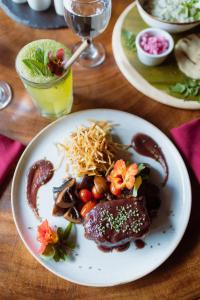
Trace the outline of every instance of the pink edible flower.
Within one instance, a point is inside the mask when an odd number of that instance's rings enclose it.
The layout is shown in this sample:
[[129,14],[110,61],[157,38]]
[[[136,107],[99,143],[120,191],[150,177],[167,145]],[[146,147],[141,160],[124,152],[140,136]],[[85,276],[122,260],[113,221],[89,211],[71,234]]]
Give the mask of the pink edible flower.
[[56,56],[54,57],[51,51],[49,51],[48,56],[49,61],[48,63],[48,67],[52,74],[55,74],[57,76],[62,76],[64,71],[63,64],[65,58],[64,55],[64,49],[60,49],[56,51]]

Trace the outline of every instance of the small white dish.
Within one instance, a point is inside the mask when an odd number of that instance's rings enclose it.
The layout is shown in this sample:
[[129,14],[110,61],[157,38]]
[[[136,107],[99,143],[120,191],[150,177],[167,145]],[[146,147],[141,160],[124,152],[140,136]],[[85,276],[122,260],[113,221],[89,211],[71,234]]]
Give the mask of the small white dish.
[[27,0],[30,7],[32,9],[36,11],[42,11],[46,10],[50,7],[51,3],[51,0]]
[[145,22],[147,24],[152,27],[156,27],[167,31],[171,33],[177,33],[184,32],[195,27],[200,24],[200,21],[196,21],[184,23],[173,22],[169,22],[161,20],[151,15],[147,12],[146,12],[144,8],[143,9],[144,0],[136,0],[138,11],[140,15]]
[[[156,66],[164,62],[164,61],[167,57],[173,50],[174,46],[174,41],[171,35],[167,32],[158,28],[149,28],[139,32],[139,33],[136,37],[135,44],[136,42],[137,54],[139,59],[144,65],[151,66]],[[148,33],[153,35],[154,36],[161,36],[165,38],[168,41],[169,45],[168,49],[162,53],[160,54],[151,54],[147,53],[142,47],[141,44],[141,40],[142,36],[146,33]]]
[[[12,187],[12,209],[13,215],[18,232],[20,236],[27,248],[37,261],[54,274],[66,280],[83,285],[100,287],[111,286],[136,280],[150,273],[162,264],[173,252],[182,238],[189,220],[191,205],[191,190],[189,178],[185,165],[178,151],[169,139],[157,128],[143,119],[128,113],[114,110],[104,109],[95,109],[93,110],[80,111],[62,118],[52,123],[40,132],[27,147],[19,162],[14,175]],[[144,248],[139,250],[132,244],[128,250],[123,252],[104,253],[99,250],[93,241],[87,240],[84,236],[83,225],[76,225],[77,235],[77,246],[74,252],[73,258],[66,261],[57,263],[52,260],[46,261],[41,258],[38,254],[39,243],[36,239],[39,222],[28,204],[26,193],[27,176],[30,166],[36,161],[45,157],[48,159],[56,166],[60,160],[56,146],[56,142],[62,142],[73,131],[80,125],[88,125],[90,119],[103,120],[107,120],[117,125],[114,129],[113,134],[119,136],[122,143],[129,144],[133,136],[139,132],[144,132],[149,135],[161,146],[169,168],[169,176],[167,184],[161,191],[162,204],[157,218],[153,221],[151,229],[148,235],[145,239],[146,245]],[[66,174],[66,166],[65,161],[55,173],[51,181],[45,185],[39,190],[38,197],[38,203],[41,218],[49,220],[49,224],[66,227],[67,222],[64,218],[52,216],[52,209],[54,202],[52,188],[59,185]],[[144,162],[151,165],[157,183],[162,180],[163,172],[162,168],[159,163],[151,159],[132,152],[134,162]]]
[[56,13],[61,16],[64,16],[64,7],[63,0],[54,0],[54,5]]

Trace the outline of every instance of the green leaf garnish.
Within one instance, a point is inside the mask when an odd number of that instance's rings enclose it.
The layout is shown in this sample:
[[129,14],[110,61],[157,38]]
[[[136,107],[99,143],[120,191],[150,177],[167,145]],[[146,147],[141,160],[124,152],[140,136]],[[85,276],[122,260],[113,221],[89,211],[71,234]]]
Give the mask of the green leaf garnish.
[[136,37],[135,34],[134,34],[126,29],[123,29],[122,32],[122,37],[124,41],[125,47],[129,50],[131,50],[136,51],[136,47],[135,40]]
[[51,76],[53,75],[50,71],[48,67],[48,54],[47,50],[46,53],[43,49],[39,48],[38,48],[35,53],[35,59],[24,59],[22,60],[25,65],[31,70],[32,74],[36,76],[36,75]]
[[43,49],[39,48],[38,48],[35,53],[35,57],[36,61],[41,62],[43,65],[44,63],[44,59],[45,51]]
[[146,165],[142,163],[139,163],[138,166],[139,173],[146,168]]
[[66,260],[69,256],[71,252],[75,249],[76,245],[75,236],[70,236],[71,231],[74,225],[75,224],[69,223],[66,228],[65,231],[63,228],[59,227],[57,229],[58,240],[54,243],[48,244],[45,250],[42,254],[41,257],[44,259],[52,259],[52,257],[54,261],[58,262],[61,260]]
[[70,234],[73,227],[73,223],[69,223],[66,228],[63,234],[63,240],[67,240]]
[[185,82],[181,83],[177,83],[174,85],[170,86],[169,90],[170,90],[171,93],[179,94],[185,97],[185,98],[194,97],[196,101],[200,101],[200,81],[191,79],[189,79]]
[[138,193],[138,191],[142,183],[142,177],[141,176],[137,176],[135,180],[133,191],[133,197],[137,197]]
[[54,257],[55,253],[55,249],[53,245],[51,244],[47,245],[47,246],[45,250],[42,254],[41,257],[47,260],[48,260]]

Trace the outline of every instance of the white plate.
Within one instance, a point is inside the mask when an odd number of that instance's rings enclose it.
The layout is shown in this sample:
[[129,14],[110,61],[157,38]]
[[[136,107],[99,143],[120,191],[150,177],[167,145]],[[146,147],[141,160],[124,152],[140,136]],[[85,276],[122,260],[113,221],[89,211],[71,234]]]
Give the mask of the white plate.
[[196,101],[186,101],[182,99],[179,99],[169,95],[154,87],[139,74],[136,70],[130,63],[125,53],[121,44],[121,32],[122,26],[127,15],[137,3],[134,2],[127,7],[120,16],[117,21],[114,28],[112,38],[112,44],[113,54],[116,62],[120,70],[124,76],[130,83],[133,86],[138,90],[148,97],[156,101],[166,105],[178,108],[185,109],[200,110],[200,104]]
[[[94,110],[88,110],[74,113],[55,122],[49,125],[36,136],[26,149],[18,164],[14,177],[12,187],[12,207],[13,215],[18,232],[25,245],[32,255],[46,268],[55,274],[69,281],[84,285],[101,287],[117,285],[135,280],[144,276],[153,271],[165,261],[174,250],[180,241],[186,228],[189,219],[191,206],[191,192],[190,183],[187,171],[183,161],[180,155],[172,143],[161,131],[151,124],[144,120],[134,115],[119,111],[103,109],[98,109]],[[88,119],[107,120],[119,125],[114,128],[114,133],[118,135],[124,144],[130,143],[132,136],[140,131],[150,135],[161,146],[167,161],[169,168],[169,179],[165,188],[161,190],[162,205],[160,209],[158,218],[154,220],[150,233],[145,239],[146,245],[143,249],[139,250],[132,244],[127,251],[120,253],[116,252],[110,253],[105,253],[98,250],[94,242],[85,239],[82,225],[76,225],[77,230],[78,246],[75,252],[74,259],[64,262],[45,261],[41,259],[37,253],[39,245],[36,239],[36,233],[38,221],[27,203],[26,192],[27,175],[30,167],[36,161],[45,157],[51,161],[56,165],[59,160],[55,143],[63,141],[66,136],[77,127],[83,124],[88,125]],[[44,219],[47,218],[52,225],[62,226],[66,227],[66,220],[61,217],[53,217],[51,214],[53,203],[52,187],[60,185],[65,172],[65,162],[62,166],[55,174],[51,181],[39,190],[38,198],[40,214]],[[148,162],[156,170],[153,173],[154,180],[157,176],[157,183],[162,181],[163,172],[159,164],[153,160],[141,156],[134,153],[133,158],[136,162]],[[33,229],[28,229],[28,227],[33,227]]]

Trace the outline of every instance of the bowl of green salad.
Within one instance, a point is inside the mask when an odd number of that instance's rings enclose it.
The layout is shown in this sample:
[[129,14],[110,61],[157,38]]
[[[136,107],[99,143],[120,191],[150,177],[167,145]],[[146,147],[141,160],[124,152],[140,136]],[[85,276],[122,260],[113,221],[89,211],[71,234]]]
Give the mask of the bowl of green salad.
[[186,31],[200,24],[200,0],[136,0],[138,10],[142,18],[148,25],[152,27],[156,27],[167,31],[171,33],[177,33]]

